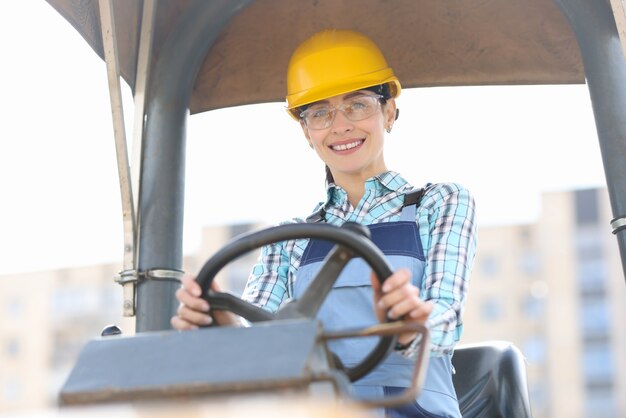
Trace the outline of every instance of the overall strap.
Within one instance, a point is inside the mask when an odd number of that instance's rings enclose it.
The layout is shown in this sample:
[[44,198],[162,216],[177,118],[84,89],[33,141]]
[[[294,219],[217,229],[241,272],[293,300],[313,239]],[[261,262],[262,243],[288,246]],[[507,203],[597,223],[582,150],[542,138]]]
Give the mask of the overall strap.
[[415,205],[419,203],[425,193],[426,189],[429,185],[426,186],[426,187],[418,189],[412,190],[404,194],[404,200],[403,207],[406,207],[411,205]]
[[417,208],[420,204],[422,199],[426,192],[432,188],[433,184],[428,182],[425,187],[418,189],[412,190],[406,193],[405,192],[403,207],[401,215],[401,221],[415,221],[416,217],[416,212]]

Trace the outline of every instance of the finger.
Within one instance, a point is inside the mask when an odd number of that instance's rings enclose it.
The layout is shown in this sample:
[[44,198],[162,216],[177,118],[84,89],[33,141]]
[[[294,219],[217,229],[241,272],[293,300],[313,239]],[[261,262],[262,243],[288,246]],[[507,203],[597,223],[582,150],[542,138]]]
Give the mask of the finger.
[[181,279],[182,287],[188,291],[192,296],[201,297],[202,291],[200,284],[196,280],[195,276],[188,273],[185,273]]
[[230,312],[226,311],[215,310],[211,312],[214,318],[214,323],[218,325],[235,326],[241,326],[241,322],[238,316]]
[[416,304],[412,303],[408,300],[394,306],[389,310],[388,314],[391,319],[396,319],[401,318],[405,320],[409,320],[423,323],[427,321],[433,308],[433,305],[431,301],[425,302],[421,300]]
[[209,312],[210,307],[207,301],[199,297],[197,297],[189,293],[189,291],[185,288],[179,288],[175,294],[176,298],[181,304],[185,305],[194,310],[202,312]]
[[194,325],[177,316],[175,316],[171,318],[170,322],[173,328],[177,330],[182,330],[180,331],[187,330],[198,329],[198,326]]
[[394,289],[388,293],[383,294],[378,303],[380,308],[389,309],[394,306],[405,300],[413,300],[416,304],[419,300],[419,289],[407,282],[404,286]]
[[392,291],[392,290],[403,286],[411,281],[411,272],[407,269],[400,269],[395,272],[388,278],[384,282],[382,285],[382,289],[383,293],[387,293]]
[[215,292],[222,292],[222,290],[220,286],[218,285],[216,280],[213,280],[211,284],[211,290],[213,290]]
[[392,319],[396,319],[402,317],[418,307],[421,302],[419,298],[415,293],[402,295],[401,297],[396,297],[395,293],[389,297],[394,296],[394,298],[391,302],[387,299],[383,298],[383,302],[387,311],[387,316]]
[[427,320],[432,312],[434,305],[432,301],[428,301],[421,304],[416,308],[414,309],[408,314],[412,319],[424,322]]
[[209,314],[193,310],[186,306],[181,304],[179,307],[177,312],[179,317],[184,320],[195,325],[201,326],[205,326],[213,323],[213,318]]
[[[392,305],[388,311],[388,317],[392,319],[404,318],[406,315],[410,315],[414,312],[418,312],[423,313],[425,310],[421,307],[425,303],[417,298],[411,298],[413,297],[403,299]],[[411,316],[412,319],[416,319],[414,318]]]

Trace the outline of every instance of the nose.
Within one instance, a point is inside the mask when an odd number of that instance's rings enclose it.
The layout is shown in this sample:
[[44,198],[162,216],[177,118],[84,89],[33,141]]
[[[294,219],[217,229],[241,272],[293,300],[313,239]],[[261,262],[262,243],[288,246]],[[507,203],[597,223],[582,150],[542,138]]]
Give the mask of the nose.
[[331,126],[333,133],[339,134],[343,134],[352,130],[354,126],[352,122],[346,116],[343,110],[336,110],[334,119]]

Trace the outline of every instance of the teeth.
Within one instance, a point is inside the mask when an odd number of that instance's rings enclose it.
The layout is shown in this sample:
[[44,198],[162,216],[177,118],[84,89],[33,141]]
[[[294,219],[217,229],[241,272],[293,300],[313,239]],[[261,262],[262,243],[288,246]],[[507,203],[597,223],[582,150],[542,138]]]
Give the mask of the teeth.
[[330,146],[333,150],[342,151],[354,148],[358,146],[364,141],[360,140],[359,140],[352,143],[337,145]]

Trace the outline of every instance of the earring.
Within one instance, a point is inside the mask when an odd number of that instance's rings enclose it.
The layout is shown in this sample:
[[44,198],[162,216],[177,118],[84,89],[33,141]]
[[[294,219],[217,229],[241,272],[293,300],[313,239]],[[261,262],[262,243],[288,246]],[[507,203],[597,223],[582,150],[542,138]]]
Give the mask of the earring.
[[392,129],[392,126],[391,125],[387,127],[386,130],[387,133],[390,133]]

